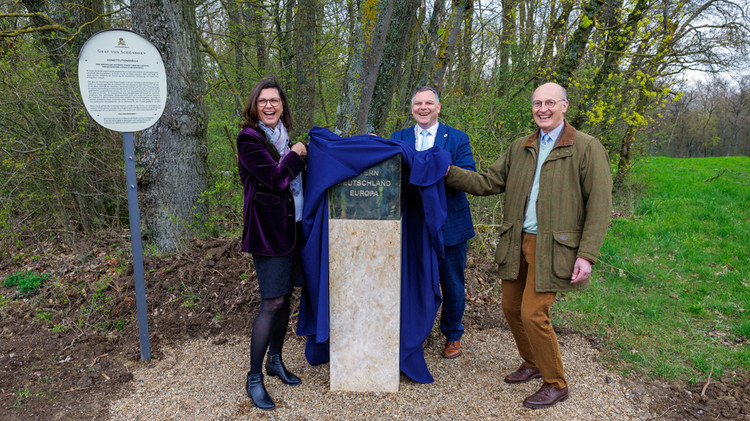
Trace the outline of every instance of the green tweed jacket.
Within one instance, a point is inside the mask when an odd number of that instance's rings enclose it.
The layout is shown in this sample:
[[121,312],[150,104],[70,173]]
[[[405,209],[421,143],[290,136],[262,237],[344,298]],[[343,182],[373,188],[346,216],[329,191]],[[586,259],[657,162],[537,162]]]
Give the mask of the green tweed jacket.
[[[590,284],[590,279],[577,283],[570,282],[576,257],[582,257],[595,264],[604,240],[610,220],[612,182],[607,151],[598,140],[577,130],[566,121],[563,130],[541,169],[537,203],[536,276],[536,291],[541,292],[557,292],[584,289]],[[486,173],[479,174],[453,166],[445,181],[448,186],[476,195],[491,195],[505,192],[504,214],[495,256],[500,278],[504,280],[517,280],[519,272],[523,219],[536,167],[539,134],[539,129],[531,135],[514,141],[506,152],[494,162]]]

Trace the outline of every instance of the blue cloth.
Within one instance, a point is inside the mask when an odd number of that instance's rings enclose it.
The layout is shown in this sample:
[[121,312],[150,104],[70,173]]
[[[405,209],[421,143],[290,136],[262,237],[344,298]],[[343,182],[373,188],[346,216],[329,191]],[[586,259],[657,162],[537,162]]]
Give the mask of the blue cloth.
[[371,135],[361,135],[343,139],[326,129],[313,127],[309,133],[308,163],[303,223],[304,244],[302,254],[307,286],[302,290],[297,335],[308,336],[305,355],[311,365],[329,362],[328,243],[328,200],[327,189],[397,154],[401,154],[404,201],[402,212],[402,261],[400,333],[400,370],[417,382],[428,383],[434,381],[424,359],[422,344],[432,329],[440,300],[438,265],[444,254],[442,227],[446,218],[446,202],[443,181],[444,174],[450,162],[450,154],[438,148],[418,153],[413,146],[400,141],[384,139]]
[[[445,192],[448,212],[447,221],[443,228],[444,241],[446,245],[457,245],[467,241],[475,235],[469,202],[464,192],[447,186]],[[458,129],[439,123],[433,147],[438,147],[450,153],[452,165],[476,172],[476,170],[468,135]],[[416,136],[414,126],[394,132],[390,139],[396,139],[414,147],[416,143]]]

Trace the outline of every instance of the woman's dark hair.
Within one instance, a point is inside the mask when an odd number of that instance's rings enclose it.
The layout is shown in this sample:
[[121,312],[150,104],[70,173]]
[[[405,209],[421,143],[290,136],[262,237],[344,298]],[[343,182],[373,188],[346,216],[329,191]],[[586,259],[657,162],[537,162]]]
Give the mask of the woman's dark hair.
[[280,86],[277,80],[272,78],[266,78],[257,83],[252,89],[247,102],[243,110],[242,115],[244,119],[243,126],[248,126],[257,130],[259,121],[257,100],[262,90],[269,88],[274,88],[278,90],[280,98],[282,102],[282,113],[280,119],[288,131],[292,130],[293,125],[291,113],[284,90]]

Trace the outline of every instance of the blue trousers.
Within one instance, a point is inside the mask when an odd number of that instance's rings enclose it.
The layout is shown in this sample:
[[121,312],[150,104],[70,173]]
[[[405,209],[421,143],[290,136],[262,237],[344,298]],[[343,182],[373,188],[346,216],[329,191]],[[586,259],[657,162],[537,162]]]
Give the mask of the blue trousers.
[[462,323],[462,319],[465,308],[465,272],[467,248],[467,241],[457,245],[451,246],[445,246],[445,260],[440,263],[439,268],[440,282],[442,293],[442,303],[440,327],[447,341],[453,341],[460,340],[464,330]]

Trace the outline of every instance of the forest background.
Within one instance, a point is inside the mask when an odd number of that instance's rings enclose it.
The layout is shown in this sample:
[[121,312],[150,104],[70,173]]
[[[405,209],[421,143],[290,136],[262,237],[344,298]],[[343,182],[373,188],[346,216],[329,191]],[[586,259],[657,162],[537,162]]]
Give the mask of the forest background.
[[[479,171],[495,160],[512,140],[534,129],[528,102],[534,86],[551,79],[567,87],[571,104],[566,117],[577,128],[600,138],[609,152],[617,191],[621,191],[631,167],[644,155],[663,155],[681,157],[747,155],[750,151],[750,74],[746,73],[750,5],[744,1],[504,0],[352,1],[296,0],[133,1],[89,0],[82,1],[0,0],[0,198],[0,242],[9,244],[51,236],[72,244],[106,228],[128,225],[120,135],[101,128],[87,116],[79,95],[76,56],[89,36],[106,28],[130,28],[147,37],[161,51],[167,68],[169,96],[164,116],[154,127],[137,134],[136,149],[143,232],[152,251],[177,251],[194,235],[215,236],[238,224],[241,192],[233,147],[242,108],[252,85],[269,74],[278,78],[286,89],[295,121],[293,138],[302,139],[313,124],[344,134],[376,133],[382,136],[412,124],[408,103],[416,86],[433,85],[442,97],[441,121],[469,133]],[[685,79],[700,72],[706,76],[691,84]],[[477,211],[487,202],[474,200]]]
[[[276,76],[286,90],[294,119],[293,137],[300,141],[314,124],[347,135],[372,132],[387,138],[392,131],[414,124],[408,105],[415,88],[427,84],[439,90],[442,107],[440,120],[469,134],[478,170],[485,170],[513,140],[536,129],[529,109],[532,90],[545,81],[555,81],[568,88],[568,120],[577,128],[600,138],[609,153],[615,185],[615,219],[598,270],[609,282],[596,284],[596,292],[559,304],[565,326],[607,338],[629,370],[644,364],[649,375],[699,382],[716,371],[748,366],[750,325],[747,315],[748,163],[750,152],[750,75],[747,71],[750,39],[750,4],[744,0],[450,0],[348,0],[77,1],[0,0],[0,268],[27,268],[7,278],[0,299],[1,337],[23,337],[17,332],[4,333],[17,315],[61,336],[133,329],[133,315],[115,317],[116,310],[129,307],[128,276],[128,217],[121,135],[99,127],[87,114],[79,95],[76,57],[87,38],[107,28],[129,28],[149,39],[162,53],[167,71],[169,96],[163,118],[154,126],[135,135],[143,234],[150,258],[180,261],[191,242],[236,238],[241,228],[242,189],[237,174],[235,143],[241,111],[251,87],[264,76]],[[492,253],[503,197],[470,198],[477,234],[471,248],[482,256]],[[202,303],[213,326],[229,324],[230,310],[209,311],[209,298],[187,277],[166,289],[179,297],[173,305],[191,309]],[[28,270],[49,258],[38,253],[43,248],[72,262],[51,276]],[[665,323],[660,310],[679,302],[678,328],[664,324],[667,339],[654,327]],[[743,156],[681,165],[654,156],[685,158]],[[730,247],[703,231],[715,221]],[[693,339],[722,342],[683,353]],[[630,301],[601,303],[602,289]],[[722,286],[693,288],[695,280],[718,279]],[[108,265],[106,271],[82,274],[93,261]],[[44,290],[34,297],[10,279]],[[732,189],[700,183],[733,179]],[[167,276],[176,267],[166,263],[156,274]],[[643,196],[651,184],[661,186],[656,196]],[[200,264],[217,259],[214,252],[201,256]],[[728,349],[719,357],[714,345]],[[494,285],[480,294],[496,294]],[[28,388],[19,388],[17,404]]]

